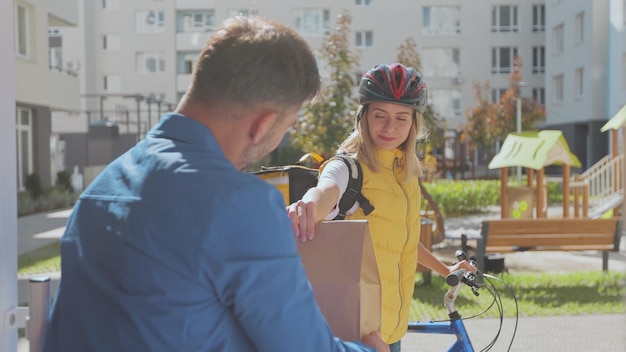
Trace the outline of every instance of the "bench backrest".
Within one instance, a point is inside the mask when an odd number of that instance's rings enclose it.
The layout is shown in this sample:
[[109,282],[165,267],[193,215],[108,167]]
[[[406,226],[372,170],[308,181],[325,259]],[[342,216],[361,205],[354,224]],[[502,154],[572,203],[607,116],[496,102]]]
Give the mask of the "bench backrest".
[[621,231],[621,222],[618,218],[604,219],[574,218],[539,218],[537,219],[509,219],[487,220],[483,221],[481,233],[488,247],[508,247],[512,246],[527,247],[557,247],[567,247],[571,249],[595,249],[618,250]]

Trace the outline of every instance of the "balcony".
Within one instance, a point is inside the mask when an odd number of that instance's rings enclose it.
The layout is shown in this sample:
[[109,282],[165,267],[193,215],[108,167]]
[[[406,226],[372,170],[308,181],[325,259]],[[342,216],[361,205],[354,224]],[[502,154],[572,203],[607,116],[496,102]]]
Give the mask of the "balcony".
[[80,89],[79,80],[76,74],[70,71],[51,68],[49,72],[49,76],[47,94],[48,103],[47,104],[52,110],[70,110],[75,111],[80,109]]
[[77,26],[79,21],[78,14],[78,0],[47,0],[48,8],[48,26],[57,26],[61,27],[66,26]]

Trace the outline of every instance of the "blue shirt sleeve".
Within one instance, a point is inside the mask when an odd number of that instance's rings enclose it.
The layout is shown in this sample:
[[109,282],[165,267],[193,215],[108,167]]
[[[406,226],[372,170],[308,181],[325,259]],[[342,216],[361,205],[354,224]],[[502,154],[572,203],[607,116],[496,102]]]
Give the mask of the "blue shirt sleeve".
[[299,255],[281,194],[263,181],[251,180],[246,186],[231,192],[223,201],[223,214],[214,217],[221,219],[216,228],[224,229],[221,236],[209,238],[204,244],[211,255],[206,258],[209,278],[221,303],[230,308],[240,326],[261,351],[281,351],[294,350],[296,345],[298,351],[375,351],[359,342],[346,342],[334,337],[316,303]]

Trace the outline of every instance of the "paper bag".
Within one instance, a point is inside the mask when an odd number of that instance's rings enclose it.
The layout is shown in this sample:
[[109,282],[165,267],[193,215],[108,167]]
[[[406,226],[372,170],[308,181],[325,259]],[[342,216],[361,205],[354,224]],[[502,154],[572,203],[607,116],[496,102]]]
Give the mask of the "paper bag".
[[298,241],[298,249],[309,280],[312,286],[315,298],[334,335],[348,341],[360,340],[374,330],[380,330],[381,318],[381,285],[367,220],[339,220],[317,223],[315,239],[305,242]]

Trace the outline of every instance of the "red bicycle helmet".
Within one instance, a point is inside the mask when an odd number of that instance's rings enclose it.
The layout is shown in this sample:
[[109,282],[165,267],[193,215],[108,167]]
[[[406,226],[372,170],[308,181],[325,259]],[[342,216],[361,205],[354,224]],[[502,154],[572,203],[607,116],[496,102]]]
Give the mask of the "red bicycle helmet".
[[365,104],[376,101],[385,101],[407,105],[415,109],[422,114],[426,108],[428,94],[426,84],[421,75],[414,69],[398,63],[395,63],[390,65],[382,64],[375,66],[365,74],[361,80],[359,88],[359,100],[360,104]]

